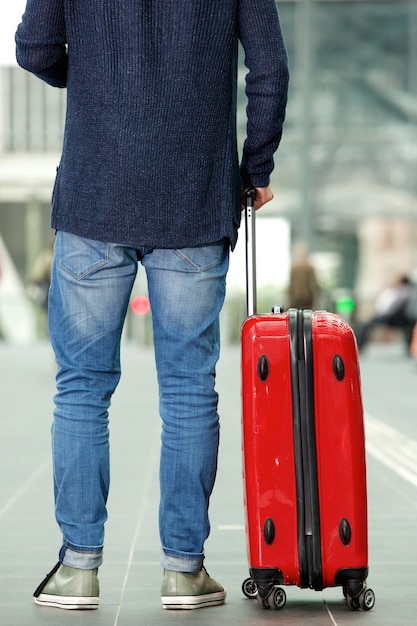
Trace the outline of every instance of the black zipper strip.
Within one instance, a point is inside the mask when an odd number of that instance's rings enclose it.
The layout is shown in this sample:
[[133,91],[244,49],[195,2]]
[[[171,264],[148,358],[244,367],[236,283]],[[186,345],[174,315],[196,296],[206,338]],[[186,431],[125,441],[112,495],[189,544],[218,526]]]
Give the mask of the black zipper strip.
[[296,309],[289,309],[288,313],[289,319],[290,349],[291,378],[293,422],[294,456],[297,504],[297,534],[300,582],[300,587],[305,588],[309,586],[308,577],[308,571],[307,552],[305,538],[305,496],[302,445],[302,428],[301,424],[302,420],[301,403],[299,379],[300,360],[299,345],[300,347],[299,335],[298,312]]
[[320,522],[315,428],[313,362],[312,331],[312,312],[289,309],[290,349],[292,391],[293,413],[294,453],[297,501],[298,537],[298,547],[300,578],[300,587],[322,590],[321,540],[320,535]]
[[299,326],[303,328],[304,348],[304,369],[305,375],[304,390],[305,404],[302,422],[304,426],[302,433],[304,464],[305,485],[306,495],[305,499],[306,515],[306,525],[305,529],[308,560],[308,570],[309,586],[316,590],[321,590],[323,586],[321,551],[320,513],[319,502],[317,459],[315,417],[314,388],[313,347],[312,334],[312,323],[313,313],[309,309],[299,313]]

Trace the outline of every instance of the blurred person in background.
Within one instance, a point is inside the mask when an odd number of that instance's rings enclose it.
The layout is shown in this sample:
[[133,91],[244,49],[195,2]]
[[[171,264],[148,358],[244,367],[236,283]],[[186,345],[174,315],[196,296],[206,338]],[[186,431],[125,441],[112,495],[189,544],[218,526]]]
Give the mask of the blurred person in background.
[[51,275],[53,258],[54,238],[51,238],[49,245],[42,249],[36,259],[31,273],[29,277],[28,286],[28,295],[43,311],[47,312],[48,306],[48,297],[51,279]]
[[377,298],[374,308],[374,315],[366,322],[361,326],[357,332],[357,343],[359,351],[363,350],[368,342],[373,329],[380,326],[401,329],[403,333],[408,352],[409,351],[413,326],[415,322],[411,319],[410,308],[410,304],[413,293],[413,288],[409,278],[403,275],[392,285],[384,289]]
[[307,245],[303,242],[296,242],[293,248],[292,260],[290,269],[290,273],[288,289],[288,306],[300,309],[314,309],[316,302],[319,290],[315,269],[309,259],[308,250]]
[[[216,474],[219,434],[218,398],[214,386],[216,365],[219,355],[219,314],[223,304],[230,249],[235,247],[241,214],[241,188],[250,185],[256,188],[255,210],[273,198],[269,178],[274,166],[273,156],[281,139],[287,97],[288,65],[275,0],[176,0],[172,2],[135,0],[92,2],[72,0],[29,0],[16,36],[18,64],[53,86],[67,89],[67,111],[63,149],[53,193],[51,225],[56,234],[49,303],[49,331],[58,366],[53,430],[55,514],[64,539],[57,564],[34,593],[37,604],[67,609],[97,608],[99,600],[98,567],[102,564],[109,481],[108,409],[120,376],[120,339],[139,261],[146,270],[151,307],[162,424],[160,472],[160,531],[163,574],[161,598],[164,609],[192,609],[224,603],[226,592],[203,568],[205,541],[209,533],[208,505]],[[248,131],[239,168],[236,129],[237,56],[239,39],[245,52]]]

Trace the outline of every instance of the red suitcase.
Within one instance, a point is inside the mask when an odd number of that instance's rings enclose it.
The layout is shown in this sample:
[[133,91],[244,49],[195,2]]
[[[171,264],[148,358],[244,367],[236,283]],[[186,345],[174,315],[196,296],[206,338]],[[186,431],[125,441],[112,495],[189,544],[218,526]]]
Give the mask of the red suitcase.
[[242,326],[242,403],[243,457],[247,540],[250,577],[244,581],[242,588],[246,596],[256,598],[263,608],[282,608],[287,600],[283,586],[290,585],[317,590],[341,585],[349,608],[371,610],[375,600],[373,590],[365,588],[368,569],[366,473],[363,416],[356,342],[351,327],[339,317],[332,313],[277,309],[270,315],[254,315],[256,287],[255,280],[253,195],[249,193],[247,202],[248,298],[248,318]]

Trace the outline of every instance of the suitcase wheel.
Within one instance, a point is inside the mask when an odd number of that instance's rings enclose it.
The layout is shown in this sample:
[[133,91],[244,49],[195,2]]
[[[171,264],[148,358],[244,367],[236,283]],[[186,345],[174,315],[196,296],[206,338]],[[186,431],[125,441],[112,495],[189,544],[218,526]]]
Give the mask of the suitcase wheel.
[[267,601],[270,608],[275,609],[280,609],[284,607],[286,602],[286,595],[285,590],[277,586],[268,597]]
[[274,587],[270,593],[266,598],[262,598],[258,593],[256,597],[259,606],[263,609],[270,609],[277,610],[281,609],[285,606],[286,602],[286,594],[283,588],[279,587]]
[[245,579],[242,585],[242,591],[243,593],[247,598],[254,599],[256,598],[258,594],[258,590],[257,586],[255,582],[252,578],[248,578],[246,579]]
[[353,598],[347,594],[346,599],[347,606],[352,610],[356,610],[361,609],[366,611],[370,610],[374,607],[375,601],[375,595],[372,589],[366,589],[365,587],[357,597]]

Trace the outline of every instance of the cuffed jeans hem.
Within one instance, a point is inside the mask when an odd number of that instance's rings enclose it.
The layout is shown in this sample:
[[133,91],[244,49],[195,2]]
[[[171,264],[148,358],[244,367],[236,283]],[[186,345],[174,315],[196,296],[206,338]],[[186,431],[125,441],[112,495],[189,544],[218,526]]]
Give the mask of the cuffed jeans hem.
[[96,552],[78,551],[71,548],[64,544],[60,550],[59,561],[64,565],[79,569],[88,570],[97,568],[103,563],[103,550]]
[[160,562],[163,569],[171,571],[190,573],[195,573],[200,571],[203,567],[204,555],[196,556],[179,555],[178,553],[167,552],[164,548],[161,548],[160,557]]

